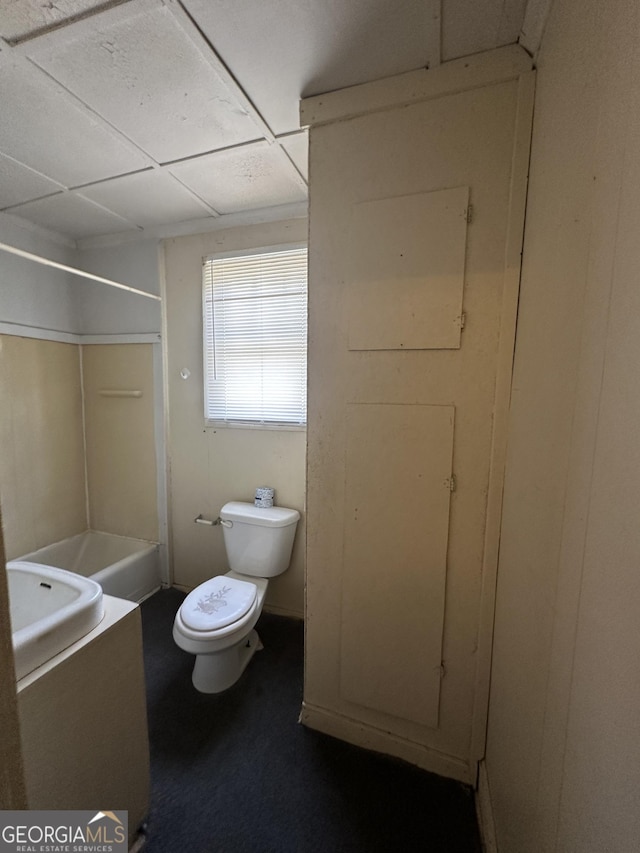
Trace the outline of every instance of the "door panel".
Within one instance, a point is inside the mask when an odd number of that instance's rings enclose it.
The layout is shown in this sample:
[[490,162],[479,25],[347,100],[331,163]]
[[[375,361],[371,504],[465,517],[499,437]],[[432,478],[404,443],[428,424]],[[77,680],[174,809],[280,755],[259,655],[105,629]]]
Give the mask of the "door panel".
[[469,188],[450,189],[365,202],[354,205],[352,221],[352,269],[349,285],[349,350],[375,350],[459,348],[460,340]]
[[437,727],[440,686],[454,417],[453,406],[356,404],[347,406],[347,455],[345,517],[345,544],[341,631],[341,694],[346,700],[432,727]]

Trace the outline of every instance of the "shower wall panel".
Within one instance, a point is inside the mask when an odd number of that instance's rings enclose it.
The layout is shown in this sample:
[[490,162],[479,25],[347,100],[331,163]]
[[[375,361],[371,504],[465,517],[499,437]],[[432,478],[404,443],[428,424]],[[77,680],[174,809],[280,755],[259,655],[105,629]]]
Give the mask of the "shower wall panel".
[[87,527],[82,417],[82,402],[79,345],[69,344],[0,334],[0,493],[7,560],[80,532]]

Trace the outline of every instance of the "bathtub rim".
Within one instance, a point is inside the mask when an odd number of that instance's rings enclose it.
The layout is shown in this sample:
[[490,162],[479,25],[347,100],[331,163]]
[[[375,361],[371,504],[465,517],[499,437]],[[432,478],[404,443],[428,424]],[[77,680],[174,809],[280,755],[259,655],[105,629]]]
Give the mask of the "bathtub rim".
[[[102,586],[105,594],[139,603],[163,587],[161,543],[87,528],[79,533],[73,534],[55,542],[50,543],[14,559],[21,562],[32,562],[38,565],[50,565],[44,552],[73,541],[80,542],[92,535],[125,541],[134,544],[135,548],[114,562],[108,563],[89,575],[64,567],[59,568],[92,579]],[[156,571],[147,566],[144,572],[147,582],[133,586],[125,593],[118,591],[123,589],[118,581],[124,574],[129,566],[137,562],[142,565],[155,553]],[[104,589],[105,584],[109,587]]]
[[[159,547],[163,543],[153,540],[148,540],[136,537],[122,535],[92,528],[88,528],[77,533],[73,533],[58,540],[51,542],[32,550],[26,554],[13,558],[16,560],[29,560],[34,555],[46,549],[58,546],[69,541],[87,537],[88,534],[96,534],[100,536],[110,537],[135,543],[139,543],[142,547],[138,550],[144,550],[150,546],[155,546]],[[137,549],[136,551],[131,553],[137,553]]]

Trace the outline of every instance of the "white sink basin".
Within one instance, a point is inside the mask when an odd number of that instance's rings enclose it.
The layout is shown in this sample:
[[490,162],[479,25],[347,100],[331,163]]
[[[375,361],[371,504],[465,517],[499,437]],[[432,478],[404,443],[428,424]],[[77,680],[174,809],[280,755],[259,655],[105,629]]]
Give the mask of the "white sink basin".
[[10,610],[16,673],[16,678],[20,679],[88,633],[99,624],[104,615],[103,593],[100,585],[93,580],[65,570],[25,561],[10,561],[7,565]]

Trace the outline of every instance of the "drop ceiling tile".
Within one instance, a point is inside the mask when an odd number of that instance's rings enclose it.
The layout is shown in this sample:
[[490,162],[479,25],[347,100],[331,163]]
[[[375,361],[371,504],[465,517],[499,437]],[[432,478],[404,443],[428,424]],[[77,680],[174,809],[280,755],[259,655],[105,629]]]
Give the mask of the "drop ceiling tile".
[[275,146],[262,142],[209,155],[170,167],[171,172],[219,212],[224,214],[297,202],[306,200],[306,193],[291,173],[292,169],[281,160]]
[[94,27],[78,28],[78,38],[37,54],[37,63],[93,109],[115,126],[159,162],[167,162],[259,138],[261,134],[253,120],[234,98],[213,69],[165,7],[132,16],[126,3],[115,8],[108,16],[96,18]]
[[516,42],[522,26],[527,0],[483,0],[482,4],[475,0],[443,0],[442,9],[442,60],[448,60],[480,52]]
[[16,41],[26,36],[69,20],[89,10],[105,5],[105,0],[58,0],[54,2],[42,0],[0,0],[0,35],[10,41]]
[[303,177],[308,181],[308,135],[306,131],[298,134],[292,135],[280,140],[282,145]]
[[430,61],[427,53],[430,4],[421,0],[404,0],[399,4],[390,0],[281,0],[276,4],[255,0],[185,0],[184,4],[276,134],[289,132],[299,128],[299,101],[301,97],[373,80],[425,66]]
[[150,227],[186,221],[209,215],[212,212],[168,173],[154,170],[114,179],[82,190],[78,194],[94,201],[142,227]]
[[80,185],[146,167],[148,161],[134,149],[98,123],[87,113],[75,105],[72,99],[39,71],[26,63],[16,66],[3,68],[1,93],[2,117],[0,124],[0,151],[67,187]]
[[108,211],[103,210],[90,202],[73,194],[65,194],[31,202],[11,209],[11,214],[75,239],[135,229],[135,225]]
[[0,209],[19,204],[44,196],[53,194],[64,189],[61,185],[31,170],[20,163],[0,153]]

